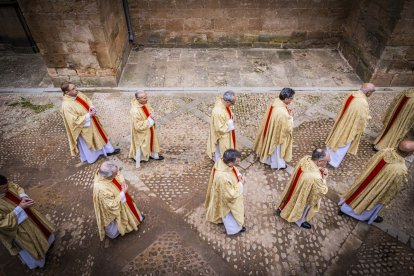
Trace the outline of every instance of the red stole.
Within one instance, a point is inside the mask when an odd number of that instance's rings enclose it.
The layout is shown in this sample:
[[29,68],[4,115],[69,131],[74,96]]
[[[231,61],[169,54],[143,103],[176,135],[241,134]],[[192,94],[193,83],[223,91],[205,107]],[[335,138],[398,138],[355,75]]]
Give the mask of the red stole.
[[382,138],[386,135],[389,130],[398,116],[404,106],[407,102],[409,98],[406,96],[404,96],[399,103],[396,109],[391,118],[391,119],[387,125],[386,128],[381,136],[382,137],[378,140],[378,144],[380,142]]
[[[231,135],[234,146],[234,150],[236,147],[236,139],[235,132],[234,128],[231,132]],[[230,118],[231,120],[232,118],[232,114],[229,107],[226,107],[226,110]]]
[[[150,149],[152,153],[153,151],[153,147],[154,131],[154,126],[151,126],[150,129]],[[146,106],[144,105],[141,107],[143,111],[147,118],[147,120],[150,116],[150,114]]]
[[283,200],[283,201],[279,208],[281,210],[285,209],[284,208],[289,202],[291,198],[296,187],[298,181],[302,173],[302,169],[300,168],[299,168],[294,177],[293,180],[292,184],[291,184],[288,192]]
[[346,204],[350,205],[354,199],[360,195],[363,191],[371,182],[375,177],[381,170],[385,165],[387,163],[383,160],[385,159],[381,159],[373,169],[370,173],[363,181],[353,194],[346,199],[345,202]]
[[354,98],[354,96],[352,95],[350,95],[347,100],[340,116],[337,122],[338,125],[340,121],[343,116],[351,103]]
[[[95,126],[98,130],[98,131],[101,136],[106,145],[108,142],[108,138],[105,134],[97,117],[95,116],[91,116],[91,118]],[[81,98],[80,97],[76,97],[75,100],[76,101],[80,104],[89,112],[90,108],[90,106]]]
[[[133,201],[129,194],[126,191],[125,195],[126,199],[126,202],[129,208],[132,212],[140,224],[142,222],[137,210],[136,209],[134,205]],[[112,182],[118,189],[120,192],[122,189],[122,188],[120,184],[116,179],[117,178],[113,178]]]
[[[31,208],[27,208],[23,210],[25,211],[25,212],[31,220],[38,228],[43,234],[44,235],[47,240],[51,234],[51,230],[50,230],[44,225],[42,223],[37,217],[30,209]],[[21,199],[19,198],[9,191],[7,191],[5,195],[5,199],[6,198],[12,203],[16,206],[20,205]]]
[[267,133],[269,121],[270,121],[271,116],[273,108],[273,106],[270,106],[270,108],[268,116],[266,120],[266,121],[263,134],[262,141],[264,141]]

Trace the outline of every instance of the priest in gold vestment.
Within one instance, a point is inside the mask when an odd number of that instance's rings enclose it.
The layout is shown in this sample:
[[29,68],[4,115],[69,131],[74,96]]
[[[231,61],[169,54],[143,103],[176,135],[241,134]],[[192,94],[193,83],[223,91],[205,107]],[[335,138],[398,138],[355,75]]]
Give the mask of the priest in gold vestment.
[[375,86],[370,83],[364,83],[359,90],[348,95],[344,100],[341,108],[338,114],[333,127],[330,132],[326,140],[327,150],[330,153],[331,157],[329,164],[335,168],[338,168],[345,156],[347,152],[355,155],[358,150],[359,144],[369,119],[371,118],[369,114],[369,107],[367,98],[370,97],[375,90]]
[[293,140],[292,136],[293,126],[293,111],[288,106],[293,100],[295,92],[293,89],[287,88],[283,88],[279,95],[268,108],[264,116],[255,141],[254,149],[259,158],[260,162],[267,164],[273,169],[284,169],[287,167],[286,162],[290,161],[292,157],[292,148]]
[[148,94],[143,91],[137,91],[131,103],[130,115],[131,117],[131,143],[129,155],[136,163],[136,168],[140,167],[140,162],[146,162],[150,159],[161,161],[165,158],[159,154],[160,150],[155,122],[156,117],[152,108],[148,101]]
[[72,156],[76,156],[79,152],[81,162],[94,163],[101,155],[108,156],[119,153],[121,149],[114,149],[105,130],[101,124],[96,114],[97,112],[89,98],[85,95],[77,90],[76,86],[72,83],[68,82],[63,82],[61,86],[64,95],[62,102],[61,114],[67,134],[71,153]]
[[120,235],[122,236],[129,232],[138,230],[138,226],[142,223],[145,217],[141,213],[128,193],[128,186],[125,182],[125,179],[119,171],[117,166],[112,161],[104,161],[95,175],[93,187],[93,200],[99,233],[100,239],[103,242],[105,235],[112,239],[113,239]]
[[44,266],[46,253],[56,238],[53,233],[54,229],[50,222],[33,207],[35,203],[24,191],[19,185],[8,181],[6,177],[0,174],[0,239],[3,244],[11,255],[19,255],[21,261],[31,269]]
[[406,135],[410,130],[414,128],[414,89],[408,89],[399,94],[393,101],[387,110],[384,116],[383,121],[383,127],[379,135],[376,139],[373,144],[373,149],[378,150],[386,148],[392,148],[396,147],[401,140],[403,140]]
[[207,210],[206,215],[207,222],[208,221],[216,224],[223,223],[226,230],[227,235],[232,235],[245,232],[244,219],[243,184],[245,180],[236,167],[235,167],[240,160],[241,154],[237,150],[229,149],[224,152],[222,160],[221,158],[215,163],[211,172],[207,190],[207,193],[204,205]]
[[210,129],[207,144],[207,155],[215,161],[217,161],[221,158],[223,153],[228,149],[236,149],[237,142],[235,133],[234,116],[230,109],[230,106],[234,105],[236,100],[236,94],[232,91],[228,91],[224,93],[223,98],[218,98],[212,111],[210,125]]
[[397,148],[388,148],[378,151],[369,161],[364,170],[354,183],[343,196],[339,203],[341,207],[339,213],[341,215],[345,214],[361,221],[366,221],[369,225],[373,222],[379,223],[383,221],[382,217],[377,215],[384,206],[389,205],[399,192],[406,188],[408,172],[404,158],[412,154],[414,150],[414,141],[407,140],[403,140]]
[[311,225],[309,222],[319,210],[321,198],[328,192],[328,188],[326,184],[326,180],[328,176],[328,171],[325,167],[330,158],[329,152],[321,149],[316,149],[312,152],[312,156],[306,156],[301,159],[296,166],[292,175],[282,195],[281,200],[276,211],[281,217],[287,221],[296,223],[297,225],[306,229],[310,229]]

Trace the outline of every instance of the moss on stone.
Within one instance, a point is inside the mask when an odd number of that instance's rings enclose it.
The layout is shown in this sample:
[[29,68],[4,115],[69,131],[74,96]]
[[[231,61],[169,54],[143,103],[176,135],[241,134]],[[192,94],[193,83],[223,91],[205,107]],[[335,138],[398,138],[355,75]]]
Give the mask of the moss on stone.
[[28,108],[33,110],[35,113],[39,113],[45,111],[45,110],[53,108],[53,103],[51,103],[51,102],[44,105],[39,105],[33,104],[27,99],[23,97],[21,97],[20,100],[8,103],[7,105],[13,107],[20,106],[24,108]]

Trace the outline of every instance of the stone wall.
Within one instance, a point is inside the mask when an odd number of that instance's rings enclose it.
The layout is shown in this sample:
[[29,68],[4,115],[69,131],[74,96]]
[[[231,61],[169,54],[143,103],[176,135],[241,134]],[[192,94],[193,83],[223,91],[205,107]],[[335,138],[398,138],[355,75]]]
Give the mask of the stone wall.
[[46,64],[49,73],[55,86],[59,86],[63,80],[70,80],[82,86],[116,86],[122,70],[123,62],[129,51],[129,46],[125,18],[123,10],[122,1],[100,0],[79,1],[49,0],[20,0],[19,3],[29,27]]
[[338,0],[203,0],[129,0],[132,24],[135,37],[135,44],[141,44],[145,46],[168,47],[198,47],[221,46],[250,47],[304,48],[309,47],[332,47],[337,45],[341,35],[343,21],[347,18],[352,1]]
[[344,26],[344,34],[339,46],[340,50],[362,80],[374,82],[378,86],[414,85],[414,77],[413,73],[414,67],[414,51],[413,47],[414,43],[414,0],[375,0],[364,0],[362,1],[355,1],[348,18]]

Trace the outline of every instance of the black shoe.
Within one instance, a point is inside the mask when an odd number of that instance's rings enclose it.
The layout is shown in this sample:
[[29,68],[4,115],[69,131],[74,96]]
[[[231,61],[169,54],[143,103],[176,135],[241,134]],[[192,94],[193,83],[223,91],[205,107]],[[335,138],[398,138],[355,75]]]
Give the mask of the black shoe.
[[278,208],[279,209],[276,209],[274,213],[276,216],[280,216],[281,212],[282,211]]
[[135,158],[131,158],[131,160],[135,163],[136,163],[136,159]]
[[285,167],[277,169],[280,170],[285,170],[287,168],[287,164]]
[[377,149],[375,144],[370,145],[372,146],[372,150],[375,152],[378,152],[378,149]]
[[157,159],[150,156],[150,159],[153,159],[159,161],[164,160],[164,157],[161,155],[160,154],[158,159]]
[[115,155],[119,153],[120,153],[120,149],[118,148],[116,148],[112,153],[108,153],[107,156],[110,156]]
[[342,216],[346,214],[340,210],[342,209],[339,209],[338,214],[340,216]]
[[243,226],[241,230],[240,229],[239,233],[242,233],[246,231],[246,227]]
[[140,215],[142,216],[141,223],[144,222],[145,218],[145,216],[144,215]]
[[307,229],[311,229],[312,225],[311,227],[311,224],[310,224],[306,221],[302,223],[301,226],[303,228]]
[[375,223],[379,223],[383,222],[383,218],[381,216],[377,216],[374,221]]

